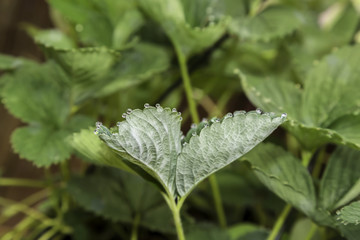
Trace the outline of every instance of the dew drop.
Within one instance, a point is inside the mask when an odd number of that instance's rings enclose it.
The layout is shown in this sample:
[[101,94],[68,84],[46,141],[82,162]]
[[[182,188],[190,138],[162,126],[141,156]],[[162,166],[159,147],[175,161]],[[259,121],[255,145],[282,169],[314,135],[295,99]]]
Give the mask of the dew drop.
[[180,121],[184,118],[180,117],[180,119],[179,117]]
[[150,106],[150,104],[146,103],[144,105],[145,108],[149,108]]
[[202,121],[204,123],[208,121],[208,119],[207,118],[203,118]]
[[247,112],[242,110],[240,111],[236,111],[234,112],[234,116],[238,116],[239,115],[244,114]]
[[127,114],[130,114],[132,111],[133,110],[129,108],[128,110],[127,108]]
[[183,140],[185,137],[183,134],[180,139]]
[[178,112],[178,116],[181,116],[181,112]]
[[94,134],[97,134],[98,133],[98,129],[95,129],[94,132]]
[[206,123],[204,124],[204,128],[208,127],[209,125],[210,124]]
[[122,117],[126,119],[127,115],[128,114],[124,113],[123,112]]
[[220,122],[220,120],[221,119],[217,118],[216,117],[215,122]]
[[116,126],[117,125],[119,128],[121,124],[121,123],[122,122],[117,122]]
[[96,126],[98,129],[101,125],[102,127],[102,123],[100,122],[96,122]]
[[233,117],[233,114],[231,113],[227,113],[225,117],[225,119]]
[[281,115],[282,120],[283,119],[287,117],[287,115],[288,114],[284,113],[282,114]]
[[154,106],[157,108],[161,107],[162,106],[158,103]]
[[174,108],[173,107],[172,112],[176,113],[174,112],[177,112],[177,110],[178,109]]
[[256,109],[256,113],[261,114],[262,112],[262,110],[258,108]]
[[196,136],[197,135],[195,131],[194,133],[193,131],[192,136]]
[[192,122],[191,127],[193,129],[197,127],[197,124],[193,123]]

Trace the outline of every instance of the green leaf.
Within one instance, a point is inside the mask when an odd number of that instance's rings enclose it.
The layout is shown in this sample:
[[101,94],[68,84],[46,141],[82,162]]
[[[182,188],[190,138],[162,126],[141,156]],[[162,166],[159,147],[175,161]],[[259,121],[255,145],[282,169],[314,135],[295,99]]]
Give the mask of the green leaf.
[[345,236],[347,240],[358,240],[360,232],[360,226],[358,225],[351,224],[343,225],[345,224],[340,224],[339,228],[341,233]]
[[66,74],[68,83],[71,86],[74,99],[76,103],[77,103],[85,99],[94,94],[98,87],[105,84],[101,81],[105,79],[120,56],[116,51],[103,48],[92,48],[70,49],[60,49],[43,46],[48,58],[55,60],[61,67]]
[[136,10],[135,1],[119,1],[107,0],[103,1],[93,0],[50,0],[49,2],[52,8],[56,9],[58,11],[69,21],[73,24],[74,31],[77,33],[81,41],[85,43],[97,46],[117,47],[123,47],[130,36],[142,26],[143,22],[141,14]]
[[146,43],[138,44],[132,49],[122,52],[122,57],[115,65],[106,78],[106,84],[102,83],[99,87],[96,88],[96,96],[100,97],[108,95],[122,89],[128,88],[143,82],[149,79],[156,74],[160,73],[169,68],[170,62],[170,57],[166,50],[158,46]]
[[88,161],[92,163],[98,164],[103,162],[111,166],[115,166],[119,168],[127,171],[131,171],[128,166],[124,163],[122,163],[117,154],[112,151],[109,147],[94,134],[95,129],[91,128],[92,129],[84,129],[79,132],[74,134],[71,140],[71,144],[74,149],[84,158]]
[[222,229],[219,228],[215,226],[208,224],[198,224],[196,225],[191,227],[188,231],[186,235],[186,239],[191,240],[205,239],[212,240],[231,240],[231,239],[228,233]]
[[268,143],[266,144],[261,144],[243,158],[249,161],[260,181],[281,198],[303,212],[307,215],[310,216],[314,215],[316,208],[316,195],[312,179],[306,168],[301,165],[300,161],[280,147],[273,144]]
[[229,29],[243,39],[258,41],[256,40],[268,41],[275,38],[282,37],[293,32],[297,28],[298,28],[301,22],[301,16],[293,9],[288,7],[282,6],[273,6],[267,8],[263,11],[253,17],[241,18],[236,19],[232,22]]
[[95,173],[82,177],[73,177],[67,185],[67,190],[76,202],[84,208],[112,221],[120,221],[126,223],[132,224],[136,215],[140,218],[140,225],[145,227],[154,231],[160,231],[166,233],[174,233],[174,227],[172,224],[172,216],[165,202],[160,194],[155,187],[135,175],[117,170],[118,169],[101,168],[96,170]]
[[66,143],[66,139],[68,136],[68,132],[51,128],[43,127],[38,127],[30,126],[16,129],[13,133],[11,139],[12,144],[15,152],[19,154],[21,158],[25,158],[33,162],[36,166],[41,167],[50,166],[51,164],[58,163],[67,159],[70,157],[72,149],[71,146]]
[[359,107],[359,103],[356,99],[360,98],[359,93],[356,89],[360,87],[356,77],[359,73],[357,65],[360,48],[358,45],[351,47],[345,47],[325,57],[323,61],[315,66],[308,75],[303,89],[290,82],[282,82],[285,80],[277,80],[269,78],[263,79],[246,75],[240,74],[243,87],[247,95],[254,104],[264,108],[264,110],[278,112],[280,111],[289,113],[289,120],[283,126],[297,138],[304,148],[313,150],[325,144],[330,142],[349,146],[360,149],[359,134],[360,131],[355,131],[360,127],[358,122]]
[[117,152],[122,158],[140,167],[153,177],[171,194],[175,194],[175,175],[177,158],[181,151],[180,131],[181,119],[177,111],[173,112],[168,108],[156,107],[149,107],[142,110],[136,109],[126,116],[126,121],[118,122],[118,132],[112,134],[105,126],[99,126],[98,133],[99,137],[111,148]]
[[[321,179],[319,199],[319,203],[322,208],[332,211],[341,206],[347,203],[360,194],[360,185],[356,184],[360,178],[360,152],[346,147],[338,147],[335,152],[331,155],[330,159],[322,179]],[[348,197],[344,199],[350,192],[354,192],[350,198]]]
[[46,167],[69,159],[73,149],[72,148],[68,141],[69,136],[71,136],[72,132],[77,131],[82,128],[90,125],[93,121],[92,119],[79,115],[75,115],[67,124],[67,125],[60,129],[49,125],[32,125],[25,127],[17,128],[13,133],[11,137],[11,142],[15,152],[19,154],[21,157],[33,162],[38,167]]
[[187,196],[195,186],[204,179],[213,173],[233,162],[245,154],[262,141],[269,135],[285,120],[285,116],[279,117],[270,116],[269,114],[263,114],[253,111],[246,114],[242,112],[235,113],[233,117],[228,116],[224,118],[222,122],[215,122],[210,127],[204,128],[199,135],[193,136],[190,140],[189,144],[185,145],[177,161],[176,181],[177,191],[180,196]]
[[356,201],[342,208],[341,210],[337,211],[338,219],[339,221],[340,219],[343,224],[354,224],[358,225],[360,222],[360,201]]
[[25,122],[35,122],[47,124],[47,125],[52,124],[55,126],[61,126],[64,124],[69,112],[69,94],[64,86],[66,79],[64,75],[61,71],[55,64],[50,62],[42,65],[35,65],[31,67],[21,68],[12,75],[8,75],[10,79],[8,79],[2,92],[3,102],[11,114]]
[[[289,240],[303,240],[305,235],[307,237],[310,232],[312,227],[314,227],[314,223],[309,219],[307,218],[302,218],[298,220],[297,220],[293,226],[291,230]],[[319,231],[316,231],[310,240],[322,239],[320,234]]]
[[259,226],[249,223],[242,223],[233,226],[229,228],[228,232],[232,240],[245,240],[249,239],[254,240],[265,240],[268,236],[268,231],[265,229]]
[[117,152],[122,158],[140,167],[158,181],[167,192],[172,195],[176,193],[181,196],[188,195],[195,186],[209,175],[231,163],[253,148],[257,144],[263,140],[284,121],[285,116],[276,117],[256,112],[236,112],[234,117],[227,115],[221,123],[216,121],[209,127],[204,127],[198,136],[193,136],[185,147],[181,147],[180,114],[168,108],[146,106],[144,110],[136,110],[124,115],[126,121],[118,122],[118,132],[114,132],[99,124],[97,129],[99,137],[111,148]]
[[36,65],[32,61],[25,59],[7,55],[3,54],[0,54],[0,70],[3,71],[9,71],[14,70],[27,65],[32,65],[32,64]]
[[[227,19],[223,19],[216,23],[212,22],[208,26],[204,27],[200,26],[192,27],[186,21],[184,7],[180,0],[167,1],[157,0],[155,1],[139,0],[139,4],[143,11],[144,11],[154,20],[160,24],[176,48],[180,49],[181,53],[188,57],[192,55],[200,52],[214,44],[225,32],[228,21]],[[196,4],[197,0],[190,3]]]
[[360,93],[356,90],[360,88],[360,83],[358,79],[360,72],[358,65],[360,58],[360,46],[355,46],[351,47],[345,47],[323,58],[320,63],[315,66],[309,73],[305,82],[302,109],[306,124],[324,127],[329,126],[334,120],[342,116],[359,110],[360,101],[355,100],[360,98]]
[[27,32],[34,38],[35,42],[39,43],[39,44],[51,47],[63,49],[71,49],[75,47],[75,42],[59,30],[55,29],[52,29],[42,30],[32,26],[28,26],[27,28]]

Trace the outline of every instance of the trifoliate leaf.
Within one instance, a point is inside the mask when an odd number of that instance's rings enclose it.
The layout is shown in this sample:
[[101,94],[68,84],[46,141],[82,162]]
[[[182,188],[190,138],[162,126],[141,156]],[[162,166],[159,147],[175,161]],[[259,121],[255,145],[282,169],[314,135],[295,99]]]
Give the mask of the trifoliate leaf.
[[43,123],[47,125],[53,124],[55,126],[59,126],[63,125],[70,111],[69,106],[70,102],[69,93],[64,85],[66,78],[61,70],[52,62],[41,65],[35,65],[31,67],[21,68],[12,75],[7,75],[11,78],[6,81],[5,86],[2,92],[3,102],[9,111],[16,117],[25,122],[36,122]]
[[185,145],[182,150],[177,162],[176,181],[177,191],[180,196],[187,196],[197,184],[210,175],[241,157],[262,141],[269,135],[285,120],[285,116],[280,117],[276,117],[265,114],[261,114],[254,111],[246,114],[241,112],[235,113],[233,117],[229,116],[225,117],[221,122],[215,122],[209,127],[203,128],[199,135],[196,135],[191,138],[189,144]]
[[134,110],[128,115],[125,114],[126,120],[118,123],[118,132],[114,133],[110,132],[106,127],[102,126],[98,129],[98,135],[105,143],[123,158],[132,163],[139,166],[158,181],[170,194],[175,194],[175,175],[177,158],[181,151],[180,130],[181,118],[177,111],[173,112],[168,108],[164,108],[160,107],[148,107],[143,110]]
[[[209,23],[209,26],[204,27],[200,26],[192,27],[186,20],[183,3],[179,0],[167,1],[157,0],[155,1],[139,0],[140,7],[153,19],[160,24],[177,49],[179,49],[184,56],[189,56],[200,52],[214,44],[224,33],[226,29],[227,20],[223,19],[216,23]],[[188,4],[197,4],[197,1],[193,1]]]
[[67,185],[67,189],[76,202],[84,208],[105,218],[126,223],[133,224],[135,216],[140,218],[140,225],[152,230],[168,233],[174,233],[174,227],[172,224],[172,215],[162,197],[155,187],[135,175],[117,170],[118,169],[101,168],[96,170],[93,174],[82,177],[73,177]]
[[146,106],[144,110],[135,110],[123,115],[127,120],[118,123],[118,132],[113,132],[98,123],[97,133],[104,142],[124,159],[139,166],[159,182],[168,193],[186,196],[200,182],[208,176],[234,161],[249,151],[257,144],[263,140],[285,120],[285,116],[276,117],[254,111],[247,114],[243,112],[236,113],[234,117],[230,113],[221,121],[217,120],[209,127],[204,127],[200,132],[199,136],[191,136],[189,144],[181,148],[180,116],[176,111],[168,108]]
[[311,176],[305,167],[301,165],[300,161],[280,147],[273,144],[268,143],[266,144],[261,144],[243,158],[249,161],[260,181],[281,198],[292,205],[299,209],[307,215],[310,216],[314,214],[316,209],[316,195]]
[[293,134],[306,149],[312,150],[330,142],[349,146],[360,149],[359,135],[360,131],[356,131],[359,127],[357,114],[360,112],[358,99],[360,99],[359,91],[356,90],[360,88],[359,82],[356,77],[359,72],[357,65],[358,59],[360,55],[360,46],[354,46],[352,47],[345,47],[328,56],[311,70],[306,80],[304,90],[290,82],[284,83],[283,80],[265,79],[249,76],[244,77],[241,73],[243,87],[247,95],[253,103],[267,111],[281,112],[289,112],[289,121],[283,126]]
[[235,19],[230,25],[230,30],[235,33],[241,38],[243,39],[268,41],[274,38],[282,37],[292,32],[300,25],[301,21],[301,17],[295,10],[288,7],[280,6],[273,6],[267,8],[263,11],[256,15],[252,17],[242,18]]
[[336,151],[331,155],[330,159],[324,174],[321,180],[320,188],[319,201],[320,206],[323,208],[331,211],[341,206],[346,204],[354,198],[360,194],[360,186],[359,182],[360,176],[360,151],[355,150],[345,147],[338,147]]
[[82,128],[89,126],[89,123],[94,122],[90,118],[79,115],[75,115],[67,124],[60,129],[50,125],[32,125],[25,127],[17,128],[13,133],[11,137],[11,142],[15,152],[19,154],[22,157],[32,162],[39,167],[46,167],[60,162],[69,159],[73,149],[72,148],[68,141],[69,136],[71,136],[72,132],[77,131]]
[[346,225],[347,224],[354,224],[358,225],[360,222],[360,201],[356,201],[346,206],[340,210],[336,212],[338,216],[338,220],[341,220],[342,223]]

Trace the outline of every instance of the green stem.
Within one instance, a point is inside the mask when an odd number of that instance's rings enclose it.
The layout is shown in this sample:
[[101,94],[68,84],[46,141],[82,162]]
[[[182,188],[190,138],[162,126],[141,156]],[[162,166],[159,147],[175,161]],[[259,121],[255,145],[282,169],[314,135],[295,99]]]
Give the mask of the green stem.
[[167,195],[164,193],[162,194],[172,213],[176,229],[178,238],[178,240],[185,240],[185,237],[183,229],[180,215],[180,211],[183,203],[183,199],[180,199],[177,205],[172,195],[168,193]]
[[276,221],[276,222],[271,232],[271,233],[267,239],[268,240],[275,240],[279,233],[285,221],[291,210],[292,206],[288,204],[287,204],[280,215]]
[[209,180],[211,187],[213,195],[215,206],[218,217],[219,224],[222,228],[226,228],[227,224],[226,221],[226,219],[223,207],[222,202],[221,196],[218,184],[215,175],[210,175]]
[[131,240],[137,240],[138,238],[138,227],[140,222],[141,216],[139,213],[137,213],[133,221],[132,228],[131,236]]
[[46,183],[42,181],[35,180],[29,179],[11,178],[0,178],[0,186],[11,186],[28,187],[41,188],[46,187]]
[[305,150],[301,152],[302,161],[302,165],[305,167],[308,167],[309,164],[312,156],[312,152],[306,151]]
[[[179,46],[175,43],[174,42],[174,46],[178,59],[180,68],[184,86],[187,99],[191,116],[192,117],[192,121],[197,124],[199,123],[199,115],[197,111],[196,104],[193,98],[193,93],[190,78],[188,71],[186,60],[186,59]],[[212,191],[214,195],[215,205],[215,206],[217,213],[218,218],[221,226],[226,226],[226,218],[224,213],[223,206],[218,188],[216,183],[215,189],[213,188],[213,184],[211,184]],[[215,184],[216,182],[216,176],[212,176],[213,182],[215,178]]]
[[309,232],[304,240],[311,240],[313,237],[318,228],[318,226],[314,223],[313,222],[311,228]]
[[175,43],[174,42],[174,47],[176,52],[180,68],[184,86],[187,99],[191,116],[194,123],[199,123],[199,116],[197,111],[195,102],[193,98],[193,94],[192,89],[190,78],[185,57],[181,51],[180,47]]

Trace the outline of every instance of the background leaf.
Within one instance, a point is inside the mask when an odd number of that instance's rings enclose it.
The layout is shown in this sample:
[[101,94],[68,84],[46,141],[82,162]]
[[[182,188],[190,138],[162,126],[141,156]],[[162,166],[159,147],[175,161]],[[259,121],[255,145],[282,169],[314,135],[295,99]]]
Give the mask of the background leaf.
[[[355,191],[353,198],[360,194],[360,185],[358,184],[356,185],[360,178],[360,152],[356,150],[345,147],[338,147],[334,153],[330,156],[329,162],[323,176],[321,180],[320,187],[319,202],[321,207],[332,211],[341,206],[352,200],[351,198],[344,202],[343,199],[350,191]],[[355,190],[354,187],[358,187]]]
[[74,200],[84,208],[101,216],[114,221],[120,221],[126,223],[132,224],[136,215],[140,215],[140,225],[152,230],[167,233],[174,233],[174,227],[172,223],[172,215],[162,197],[155,187],[135,175],[117,170],[113,168],[97,168],[93,174],[82,177],[73,177],[66,188]]
[[292,32],[300,25],[301,21],[301,15],[294,10],[288,7],[282,6],[272,6],[267,8],[253,17],[241,18],[237,19],[230,24],[230,30],[235,33],[241,38],[243,39],[268,41],[274,38],[282,37]]
[[243,158],[249,161],[256,174],[261,182],[281,198],[295,207],[299,209],[307,215],[311,216],[315,214],[316,206],[316,195],[312,179],[306,168],[301,165],[300,161],[280,147],[273,144],[268,143],[266,144],[261,144]]

